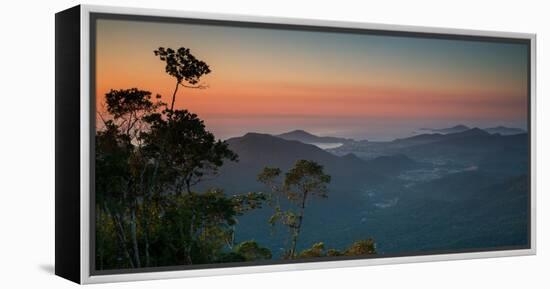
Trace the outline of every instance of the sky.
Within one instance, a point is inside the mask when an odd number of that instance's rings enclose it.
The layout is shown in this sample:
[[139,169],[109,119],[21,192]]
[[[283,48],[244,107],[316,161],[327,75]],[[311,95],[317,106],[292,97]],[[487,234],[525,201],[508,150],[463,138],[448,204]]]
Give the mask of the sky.
[[96,54],[96,95],[97,109],[101,111],[105,93],[111,89],[138,88],[162,95],[164,101],[169,103],[176,83],[176,79],[164,73],[164,64],[152,52],[159,47],[190,48],[193,55],[209,64],[212,72],[200,80],[208,89],[179,89],[175,105],[179,109],[187,109],[199,115],[209,130],[222,139],[243,135],[248,132],[280,133],[297,129],[303,129],[316,134],[375,140],[389,140],[418,133],[419,128],[439,128],[460,124],[476,127],[487,127],[501,125],[526,128],[528,105],[528,46],[521,44],[340,33],[173,23],[99,19],[97,23]]

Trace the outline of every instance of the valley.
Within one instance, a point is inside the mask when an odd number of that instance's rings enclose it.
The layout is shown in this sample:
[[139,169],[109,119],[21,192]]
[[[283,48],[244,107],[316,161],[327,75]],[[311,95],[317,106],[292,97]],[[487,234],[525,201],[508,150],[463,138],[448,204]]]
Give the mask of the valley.
[[[522,246],[527,244],[528,204],[528,165],[526,155],[528,151],[528,135],[524,133],[512,135],[492,134],[480,129],[474,128],[459,132],[423,134],[387,142],[358,141],[340,138],[343,143],[340,147],[323,149],[318,146],[319,140],[333,142],[335,138],[320,138],[308,133],[308,139],[289,137],[297,134],[285,134],[285,138],[267,134],[251,133],[227,140],[229,147],[239,155],[239,162],[225,164],[216,178],[205,182],[200,189],[219,186],[227,193],[241,193],[266,190],[265,186],[255,180],[258,173],[265,166],[279,167],[285,172],[298,159],[313,160],[324,166],[326,173],[332,177],[328,198],[324,200],[311,200],[304,221],[302,250],[321,240],[330,247],[342,248],[355,239],[375,238],[378,253],[394,255],[460,249],[464,250],[502,246]],[[285,230],[280,225],[270,228],[265,225],[273,211],[267,206],[238,219],[241,226],[235,237],[240,241],[254,239],[269,247],[275,255],[281,252],[288,241],[278,230]]]

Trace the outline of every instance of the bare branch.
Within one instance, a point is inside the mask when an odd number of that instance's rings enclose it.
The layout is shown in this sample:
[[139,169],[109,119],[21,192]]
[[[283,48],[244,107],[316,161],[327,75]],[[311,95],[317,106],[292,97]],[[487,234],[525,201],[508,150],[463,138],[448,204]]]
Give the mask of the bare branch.
[[106,121],[101,112],[100,111],[96,111],[97,115],[99,115],[100,118],[103,123],[104,126],[107,126]]
[[206,89],[210,87],[206,84],[205,85],[201,84],[194,86],[184,84],[180,82],[179,85],[180,85],[186,88],[197,89]]

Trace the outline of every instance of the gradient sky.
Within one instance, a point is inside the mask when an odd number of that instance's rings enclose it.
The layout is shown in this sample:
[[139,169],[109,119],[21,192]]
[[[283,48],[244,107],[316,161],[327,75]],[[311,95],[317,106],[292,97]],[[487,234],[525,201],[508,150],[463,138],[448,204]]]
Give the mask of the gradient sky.
[[413,134],[420,127],[442,127],[459,124],[482,127],[504,125],[525,128],[527,124],[527,79],[528,57],[526,45],[456,40],[446,40],[321,32],[128,21],[99,19],[97,23],[96,74],[96,96],[99,111],[106,92],[110,90],[135,87],[161,94],[165,102],[169,102],[176,80],[164,72],[164,64],[152,52],[160,46],[176,49],[183,46],[191,49],[191,53],[211,66],[212,73],[202,79],[210,87],[204,90],[180,89],[175,107],[188,109],[206,121],[207,128],[223,139],[249,132],[279,133],[296,129],[304,129],[316,134],[340,136],[374,140],[386,140]]

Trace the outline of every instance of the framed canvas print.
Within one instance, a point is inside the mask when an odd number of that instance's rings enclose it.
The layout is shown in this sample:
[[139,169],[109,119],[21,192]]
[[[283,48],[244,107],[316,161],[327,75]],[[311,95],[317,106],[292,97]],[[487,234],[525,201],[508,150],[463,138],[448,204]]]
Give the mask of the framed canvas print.
[[81,5],[56,13],[56,274],[79,283],[90,283],[383,264],[535,254],[535,90],[535,35],[529,34],[226,15]]

